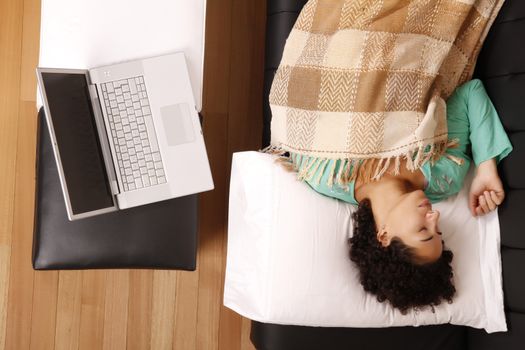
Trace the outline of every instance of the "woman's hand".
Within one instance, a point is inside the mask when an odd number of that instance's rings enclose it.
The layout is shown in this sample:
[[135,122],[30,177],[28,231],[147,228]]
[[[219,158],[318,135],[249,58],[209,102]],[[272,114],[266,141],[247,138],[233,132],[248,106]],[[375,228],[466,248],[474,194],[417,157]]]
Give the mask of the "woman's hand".
[[473,216],[477,216],[486,214],[493,210],[495,210],[497,206],[503,202],[505,194],[501,180],[498,174],[496,162],[494,158],[493,158],[479,164],[474,178],[471,185],[469,193],[469,207]]

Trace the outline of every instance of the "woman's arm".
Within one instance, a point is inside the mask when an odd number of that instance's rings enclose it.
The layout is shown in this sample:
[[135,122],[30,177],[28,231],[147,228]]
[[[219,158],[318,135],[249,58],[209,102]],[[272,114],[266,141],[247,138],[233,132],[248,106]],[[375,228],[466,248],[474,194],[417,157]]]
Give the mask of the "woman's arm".
[[472,148],[472,157],[476,166],[478,166],[483,162],[493,158],[496,160],[496,165],[512,151],[512,146],[500,120],[499,116],[486,91],[482,82],[478,79],[473,79],[469,84],[467,101],[468,117],[470,125],[470,133],[469,137]]
[[469,135],[474,163],[476,166],[476,172],[469,193],[469,207],[473,216],[486,214],[496,208],[503,200],[505,195],[502,183],[498,173],[497,164],[512,151],[512,147],[495,109],[481,81],[479,80],[473,80],[469,87],[467,104],[470,127],[470,135]]
[[[423,171],[428,174],[429,183],[426,193],[431,201],[437,202],[459,192],[463,187],[464,179],[468,172],[471,162],[476,166],[476,179],[471,187],[470,200],[471,213],[475,216],[489,211],[502,201],[504,196],[496,165],[511,152],[512,146],[500,121],[498,114],[480,80],[474,79],[457,88],[447,102],[447,122],[449,139],[459,139],[458,147],[447,149],[446,153],[464,160],[464,165],[457,165],[451,160],[446,157],[442,157],[432,166],[424,165]],[[476,207],[480,208],[480,212],[476,215]],[[484,197],[480,203],[480,196]],[[486,197],[484,191],[488,191]],[[494,191],[492,196],[490,190]]]

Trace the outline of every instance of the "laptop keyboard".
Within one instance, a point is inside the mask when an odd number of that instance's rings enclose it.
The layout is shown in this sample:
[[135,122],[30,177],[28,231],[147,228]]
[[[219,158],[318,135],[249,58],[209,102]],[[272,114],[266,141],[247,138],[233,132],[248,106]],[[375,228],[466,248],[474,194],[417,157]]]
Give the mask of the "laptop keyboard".
[[120,173],[124,192],[135,190],[159,184],[166,183],[166,177],[154,127],[148,98],[143,77],[137,77],[100,84],[107,113]]

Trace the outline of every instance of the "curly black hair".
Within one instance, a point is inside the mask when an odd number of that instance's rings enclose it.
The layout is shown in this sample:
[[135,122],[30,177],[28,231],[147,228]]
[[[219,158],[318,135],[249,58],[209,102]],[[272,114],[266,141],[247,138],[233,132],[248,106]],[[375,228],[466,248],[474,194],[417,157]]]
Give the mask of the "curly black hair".
[[440,304],[443,299],[452,304],[452,298],[455,293],[455,288],[452,282],[453,272],[450,264],[454,254],[449,250],[444,249],[439,259],[433,263],[417,264],[413,249],[406,245],[398,238],[394,237],[389,245],[384,247],[377,238],[377,231],[370,200],[366,198],[360,202],[357,210],[352,215],[354,226],[353,235],[350,239],[350,258],[358,267],[361,283],[366,291],[376,295],[379,302],[388,300],[393,307],[398,308],[404,315],[411,308],[421,308],[429,305],[434,312],[434,306]]

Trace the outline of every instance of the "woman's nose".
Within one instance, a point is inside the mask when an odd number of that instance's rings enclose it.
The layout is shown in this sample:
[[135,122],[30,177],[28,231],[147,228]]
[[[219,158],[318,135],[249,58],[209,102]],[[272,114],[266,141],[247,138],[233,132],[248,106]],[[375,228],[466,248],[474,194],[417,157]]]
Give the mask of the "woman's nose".
[[440,216],[440,212],[436,210],[431,210],[427,212],[427,218],[433,221],[437,222]]

